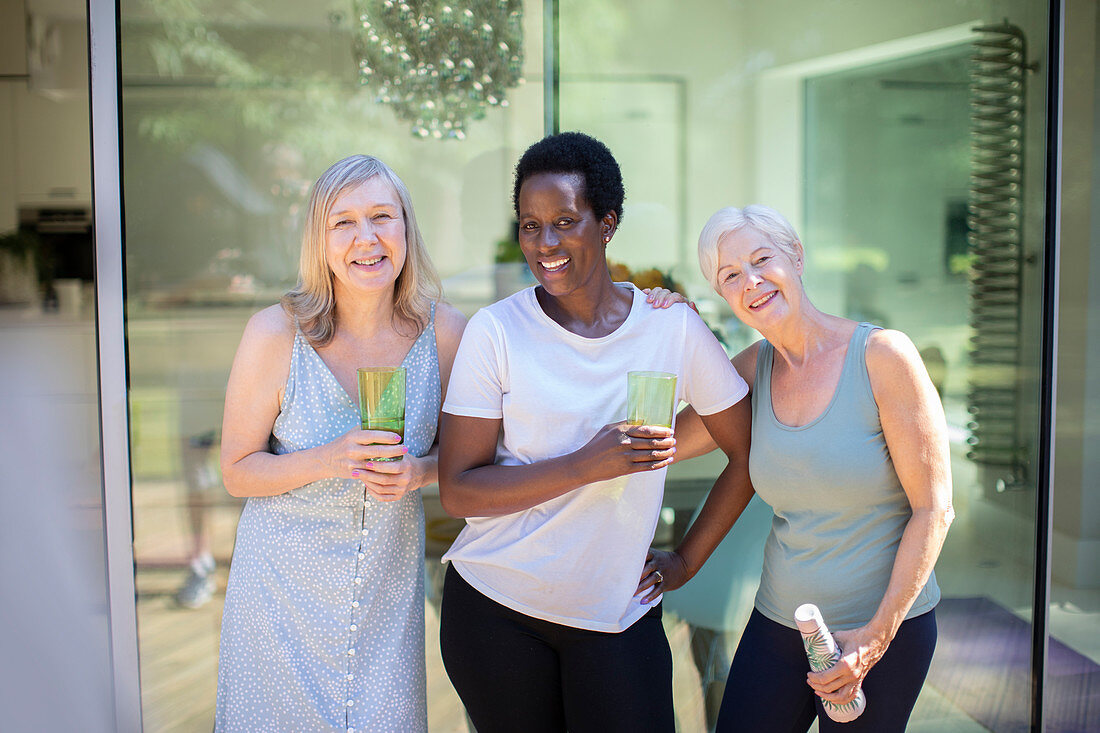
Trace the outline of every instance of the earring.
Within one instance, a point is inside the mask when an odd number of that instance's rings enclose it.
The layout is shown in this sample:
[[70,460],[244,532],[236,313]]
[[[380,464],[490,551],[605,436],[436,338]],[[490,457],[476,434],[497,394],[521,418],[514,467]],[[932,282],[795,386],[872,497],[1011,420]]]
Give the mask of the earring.
[[611,238],[611,236],[610,235],[606,235],[605,234],[604,239],[605,244],[609,243]]

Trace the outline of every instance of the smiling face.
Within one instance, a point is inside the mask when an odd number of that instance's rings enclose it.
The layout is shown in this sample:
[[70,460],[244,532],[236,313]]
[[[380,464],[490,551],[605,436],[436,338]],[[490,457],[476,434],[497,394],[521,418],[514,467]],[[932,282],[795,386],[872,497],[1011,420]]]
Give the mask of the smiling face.
[[748,325],[757,329],[773,324],[784,316],[797,311],[802,302],[803,292],[801,279],[802,261],[800,256],[793,258],[772,243],[768,238],[751,227],[745,226],[727,234],[719,240],[717,280],[720,292],[738,318]]
[[561,173],[540,173],[527,178],[522,184],[518,198],[520,246],[530,269],[547,294],[558,298],[582,291],[585,287],[601,284],[604,277],[609,279],[605,254],[606,239],[613,234],[617,220],[614,212],[609,212],[601,218],[594,213],[583,194],[583,179],[579,174]]
[[325,258],[334,278],[334,290],[337,297],[391,290],[404,265],[406,254],[406,230],[401,202],[392,185],[381,176],[374,176],[365,182],[341,193],[334,202],[325,221]]

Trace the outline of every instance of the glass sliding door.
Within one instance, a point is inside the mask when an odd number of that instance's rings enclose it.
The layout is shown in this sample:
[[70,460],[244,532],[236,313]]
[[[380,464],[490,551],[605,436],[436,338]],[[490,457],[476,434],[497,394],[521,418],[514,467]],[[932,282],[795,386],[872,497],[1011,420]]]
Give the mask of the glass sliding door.
[[[212,725],[221,609],[240,504],[225,493],[218,470],[221,412],[229,367],[247,317],[277,300],[295,278],[304,204],[311,181],[334,160],[358,151],[379,155],[407,181],[448,299],[466,314],[533,281],[516,255],[510,175],[518,153],[543,134],[543,6],[558,7],[559,128],[585,130],[606,141],[623,165],[628,196],[622,230],[608,251],[618,276],[687,292],[731,355],[758,339],[701,280],[695,258],[696,235],[708,216],[721,206],[766,203],[786,213],[807,243],[807,292],[826,311],[903,330],[916,342],[941,396],[949,421],[956,519],[936,571],[944,594],[936,659],[909,728],[932,731],[1026,730],[1031,719],[1032,637],[1037,624],[1049,623],[1044,719],[1048,731],[1092,730],[1097,720],[1100,608],[1095,558],[1100,529],[1095,472],[1095,316],[1096,207],[1096,85],[1089,80],[1067,104],[1059,357],[1050,568],[1036,566],[1040,493],[1040,362],[1045,212],[1048,1],[1023,0],[725,3],[709,0],[640,4],[626,0],[528,0],[522,7],[522,76],[527,80],[458,131],[439,114],[401,117],[395,80],[407,66],[362,79],[364,44],[384,45],[370,14],[382,3],[122,0],[120,19],[126,318],[135,575],[143,718],[148,730],[204,730]],[[711,729],[733,650],[752,606],[771,509],[757,499],[697,579],[666,599],[666,626],[674,652],[678,730]],[[20,226],[20,208],[88,208],[91,190],[47,176],[81,158],[67,120],[80,118],[78,89],[63,70],[50,87],[4,77],[0,138],[19,173],[0,180],[0,234]],[[1020,30],[1025,64],[1012,150],[1009,213],[1017,217],[1009,260],[984,259],[979,208],[988,187],[974,150],[975,28],[1007,23]],[[444,515],[434,489],[426,489],[428,695],[431,730],[471,731],[438,657],[439,558],[463,524]],[[712,456],[673,467],[655,543],[670,546],[681,536],[722,463]],[[1090,3],[1066,3],[1066,68],[1100,79],[1100,15]],[[82,490],[58,529],[76,548],[85,578],[101,577],[97,498]],[[51,334],[77,339],[66,353],[89,356],[88,307],[72,310],[74,286],[43,294],[42,319],[72,314],[64,329],[34,329],[28,337],[44,348]],[[66,360],[72,390],[50,394],[58,418],[81,434],[75,461],[88,455],[87,359]],[[86,626],[91,667],[107,656],[106,620],[94,592]],[[52,380],[57,358],[36,362],[28,356],[4,367]],[[1033,616],[1034,584],[1050,570],[1050,604]],[[26,3],[47,40],[53,4]],[[31,454],[20,439],[7,441],[11,456]],[[27,323],[6,326],[8,340]]]
[[[609,252],[637,282],[669,281],[700,303],[700,312],[734,354],[760,336],[742,326],[700,278],[695,259],[696,236],[709,215],[724,205],[768,204],[788,215],[806,244],[806,286],[812,300],[825,311],[902,330],[917,344],[941,395],[949,421],[956,519],[936,572],[944,593],[936,658],[913,717],[911,729],[966,731],[1025,729],[1029,726],[1035,559],[1039,435],[1039,363],[1046,157],[1045,76],[1032,70],[1023,72],[1013,210],[1018,222],[1009,264],[980,260],[973,236],[975,191],[971,109],[976,27],[1012,22],[1025,37],[1020,66],[1045,62],[1048,5],[998,1],[862,4],[685,2],[634,13],[631,2],[561,2],[561,129],[586,129],[605,140],[623,163],[627,194],[624,223]],[[681,730],[703,730],[712,725],[730,656],[752,604],[771,509],[755,501],[696,580],[666,598],[666,623],[676,660],[677,717]],[[675,542],[719,468],[707,460],[676,465],[670,472],[658,542]],[[1010,267],[1014,337],[1009,349],[974,326],[988,321],[990,289],[998,309],[1001,283],[974,276],[982,267]],[[1007,398],[989,403],[974,396],[990,390]]]
[[[521,6],[517,49],[520,74],[531,82],[506,89],[505,105],[487,105],[482,117],[472,113],[461,131],[443,115],[416,120],[398,116],[396,83],[417,70],[415,58],[379,69],[363,85],[360,54],[364,45],[397,46],[376,16],[383,3],[206,2],[167,3],[156,0],[126,0],[121,4],[123,181],[125,198],[127,315],[137,604],[144,722],[148,730],[209,730],[213,720],[221,608],[241,503],[226,494],[217,469],[225,381],[244,325],[251,314],[271,304],[295,281],[304,207],[311,182],[334,161],[356,152],[376,155],[393,167],[409,186],[430,253],[444,279],[447,298],[468,314],[526,282],[508,258],[512,236],[511,167],[520,150],[541,135],[541,5]],[[442,512],[434,487],[423,492],[428,518],[427,652],[429,659],[429,717],[432,730],[465,730],[465,715],[445,676],[438,655],[438,558],[458,529]],[[482,58],[483,48],[462,48],[462,57]],[[423,102],[443,102],[425,86]]]
[[[945,717],[959,724],[968,716],[988,730],[1012,729],[1030,722],[1032,596],[1035,576],[1035,453],[1038,447],[1038,333],[1021,334],[1028,348],[990,354],[983,336],[991,298],[1005,299],[1004,290],[984,288],[980,276],[990,268],[1032,278],[1024,290],[1032,296],[1000,307],[1017,330],[1024,311],[1039,312],[1037,270],[1023,267],[1023,247],[1009,252],[984,250],[975,230],[976,187],[986,180],[974,162],[975,138],[971,116],[974,43],[967,43],[805,79],[806,127],[805,235],[828,280],[831,311],[905,332],[916,344],[941,396],[949,422],[956,518],[936,571],[944,597],[936,612],[941,637],[916,718]],[[1041,153],[1027,160],[1042,166]]]

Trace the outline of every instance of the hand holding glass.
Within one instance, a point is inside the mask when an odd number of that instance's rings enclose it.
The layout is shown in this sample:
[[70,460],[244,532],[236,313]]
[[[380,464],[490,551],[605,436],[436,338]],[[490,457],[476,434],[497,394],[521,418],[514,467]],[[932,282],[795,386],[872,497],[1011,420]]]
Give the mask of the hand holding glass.
[[[405,414],[406,386],[406,371],[404,367],[372,367],[358,369],[358,384],[361,425],[362,430],[378,430],[396,433],[403,441]],[[375,458],[374,461],[389,461],[402,460],[399,456],[392,458]]]
[[676,375],[665,372],[643,371],[629,371],[628,376],[628,413],[627,422],[633,425],[644,425],[659,426],[671,428],[675,407]]

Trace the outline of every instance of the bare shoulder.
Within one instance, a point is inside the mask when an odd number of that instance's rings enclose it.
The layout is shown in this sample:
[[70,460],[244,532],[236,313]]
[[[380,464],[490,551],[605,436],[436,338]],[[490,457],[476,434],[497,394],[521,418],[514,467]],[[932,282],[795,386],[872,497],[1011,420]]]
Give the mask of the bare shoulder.
[[444,387],[444,396],[459,345],[467,320],[463,314],[451,305],[443,301],[439,301],[436,305],[436,341],[439,366]]
[[247,343],[254,348],[264,349],[289,346],[293,339],[296,330],[293,320],[280,305],[276,304],[268,307],[252,315],[247,324],[242,339],[242,345]]
[[467,322],[467,318],[455,307],[444,301],[437,301],[436,306],[436,318],[435,322],[437,341],[440,345],[452,342],[457,346]]
[[870,334],[867,344],[865,358],[869,370],[873,378],[878,374],[900,369],[911,369],[915,367],[923,367],[922,361],[914,344],[908,336],[900,331],[889,329],[877,329]]
[[917,349],[909,337],[900,331],[887,329],[873,331],[869,337],[866,349],[865,358],[872,389],[881,407],[883,403],[882,398],[910,398],[930,390],[934,394],[930,378]]
[[753,388],[755,380],[757,359],[760,347],[764,340],[760,339],[749,346],[734,356],[731,361],[736,370],[747,383],[751,392]]
[[296,329],[293,321],[280,305],[273,305],[254,314],[247,323],[238,348],[235,365],[249,374],[264,377],[274,375],[284,381],[289,371],[291,349]]

